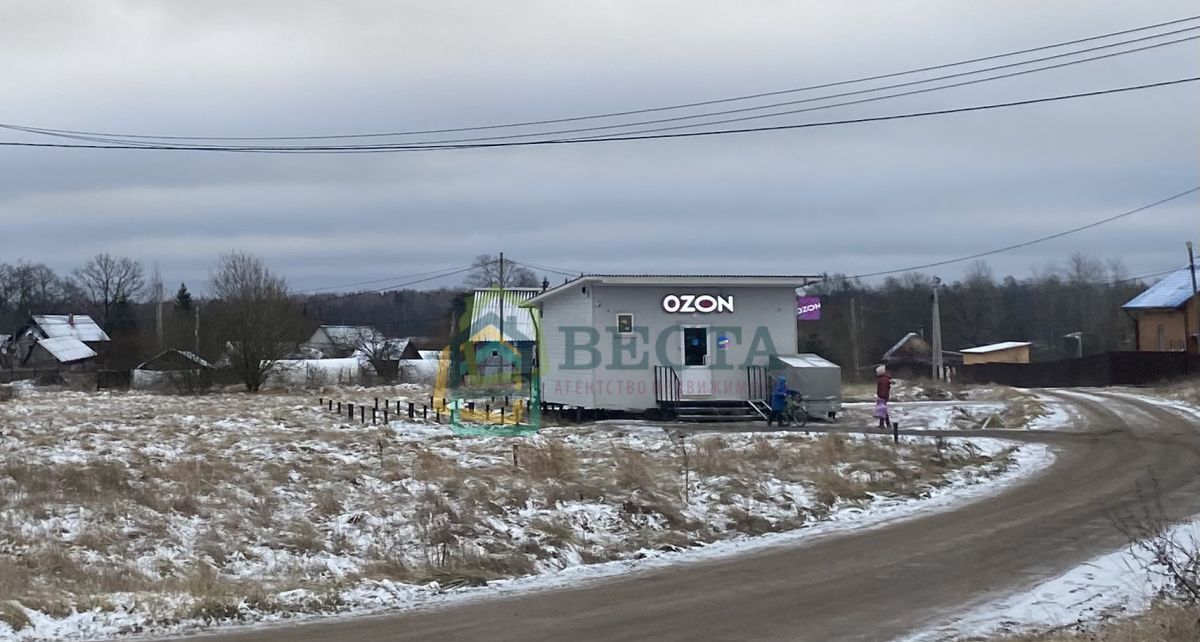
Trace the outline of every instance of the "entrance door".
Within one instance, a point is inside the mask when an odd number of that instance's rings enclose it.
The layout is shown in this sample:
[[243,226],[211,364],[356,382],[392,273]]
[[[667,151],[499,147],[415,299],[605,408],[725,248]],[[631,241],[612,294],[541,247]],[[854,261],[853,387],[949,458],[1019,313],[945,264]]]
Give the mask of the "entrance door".
[[709,366],[709,326],[682,326],[682,360],[683,364],[681,375],[682,397],[707,397],[712,395],[712,375]]

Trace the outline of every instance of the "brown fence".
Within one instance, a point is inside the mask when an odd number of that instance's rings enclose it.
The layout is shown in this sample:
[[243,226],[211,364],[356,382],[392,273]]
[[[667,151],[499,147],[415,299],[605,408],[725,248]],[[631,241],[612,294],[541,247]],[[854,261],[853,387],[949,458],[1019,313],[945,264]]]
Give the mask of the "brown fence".
[[1082,358],[1030,364],[1011,364],[1001,363],[966,365],[960,368],[960,380],[966,383],[990,383],[1028,388],[1049,387],[1067,387],[1151,384],[1171,379],[1200,374],[1200,356],[1176,352],[1110,352],[1086,356]]

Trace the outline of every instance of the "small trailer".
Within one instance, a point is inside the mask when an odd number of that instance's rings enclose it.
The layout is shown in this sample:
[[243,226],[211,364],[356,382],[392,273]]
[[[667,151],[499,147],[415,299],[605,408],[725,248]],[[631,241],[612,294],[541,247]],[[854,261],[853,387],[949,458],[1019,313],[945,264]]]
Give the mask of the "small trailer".
[[772,355],[768,368],[772,377],[786,377],[789,388],[800,391],[810,417],[834,420],[842,408],[841,367],[815,354],[808,353],[793,355]]

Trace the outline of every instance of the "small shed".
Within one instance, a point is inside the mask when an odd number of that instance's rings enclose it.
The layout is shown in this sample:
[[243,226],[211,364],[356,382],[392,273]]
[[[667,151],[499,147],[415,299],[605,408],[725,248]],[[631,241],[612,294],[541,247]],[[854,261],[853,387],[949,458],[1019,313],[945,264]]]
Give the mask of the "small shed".
[[167,349],[138,366],[132,373],[131,386],[136,389],[149,389],[171,384],[201,383],[206,374],[213,370],[214,366],[194,353],[176,349]]
[[810,416],[833,419],[842,409],[841,367],[813,353],[792,355],[772,355],[769,362],[769,370],[772,377],[784,376],[787,380],[789,387],[801,393]]
[[970,365],[988,363],[1030,363],[1030,342],[1009,341],[961,350],[964,365]]

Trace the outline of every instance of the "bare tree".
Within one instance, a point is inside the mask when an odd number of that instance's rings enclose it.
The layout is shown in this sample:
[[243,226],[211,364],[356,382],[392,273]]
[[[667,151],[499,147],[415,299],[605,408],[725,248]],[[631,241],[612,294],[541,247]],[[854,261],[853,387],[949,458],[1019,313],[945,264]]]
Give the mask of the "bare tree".
[[126,257],[115,257],[107,253],[101,253],[88,260],[84,265],[73,272],[75,281],[86,297],[102,313],[102,322],[107,323],[114,305],[120,300],[133,301],[144,287],[143,269],[140,263]]
[[498,256],[483,254],[475,258],[472,269],[464,279],[464,284],[470,287],[480,288],[493,287],[538,287],[539,281],[536,274],[526,267],[506,261],[503,266],[503,280],[501,280],[501,265]]
[[387,338],[383,333],[373,328],[362,330],[357,334],[355,344],[355,351],[360,357],[370,363],[375,372],[382,380],[390,382],[395,380],[398,374],[398,360],[401,356],[399,340]]
[[286,354],[294,343],[299,329],[299,315],[289,297],[285,280],[271,272],[260,258],[244,252],[234,252],[220,256],[217,267],[211,276],[212,293],[219,303],[216,315],[218,330],[227,342],[227,353],[232,367],[242,380],[247,390],[252,392],[260,389],[269,373]]

